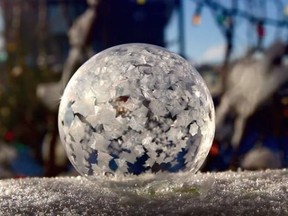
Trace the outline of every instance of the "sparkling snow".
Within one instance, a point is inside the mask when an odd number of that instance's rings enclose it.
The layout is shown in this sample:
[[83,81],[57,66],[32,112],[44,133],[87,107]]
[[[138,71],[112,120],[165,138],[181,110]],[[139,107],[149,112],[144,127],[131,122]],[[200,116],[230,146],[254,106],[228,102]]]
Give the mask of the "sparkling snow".
[[161,179],[153,179],[153,177],[142,178],[138,180],[118,182],[108,181],[100,182],[90,181],[82,177],[35,178],[30,178],[14,180],[0,180],[0,215],[87,215],[207,215],[274,215],[288,215],[288,170],[282,170],[249,172],[231,172],[199,174],[174,174]]

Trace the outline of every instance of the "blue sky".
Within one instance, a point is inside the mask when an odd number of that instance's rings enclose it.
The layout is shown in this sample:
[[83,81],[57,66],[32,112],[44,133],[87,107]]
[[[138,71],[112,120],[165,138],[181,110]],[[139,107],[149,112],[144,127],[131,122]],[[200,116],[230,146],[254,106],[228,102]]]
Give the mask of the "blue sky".
[[[201,18],[202,20],[200,25],[196,26],[192,24],[192,17],[194,13],[196,4],[191,0],[183,0],[183,4],[185,21],[185,32],[186,54],[187,58],[193,61],[200,62],[222,61],[225,47],[225,40],[213,17],[209,8],[204,7],[201,14]],[[235,48],[233,53],[234,57],[241,56],[246,50],[249,44],[255,44],[256,40],[255,27],[250,25],[244,18],[236,18],[236,32],[234,40]],[[277,4],[275,4],[274,0],[252,0],[260,6],[255,5],[250,11],[259,17],[267,17],[275,19],[283,19],[284,15],[284,8],[277,8]],[[174,11],[173,15],[166,29],[166,41],[172,42],[178,39],[178,32],[177,23],[178,15],[177,11]],[[266,37],[265,35],[265,47],[278,37],[283,38],[288,37],[287,30],[276,31],[277,29],[273,26],[265,26]],[[180,46],[176,43],[171,43],[167,48],[178,53]],[[240,9],[247,10],[247,1],[238,1]],[[232,1],[223,0],[217,0],[220,3],[227,6]],[[283,1],[283,3],[288,5],[288,0]],[[266,10],[263,6],[266,1]]]

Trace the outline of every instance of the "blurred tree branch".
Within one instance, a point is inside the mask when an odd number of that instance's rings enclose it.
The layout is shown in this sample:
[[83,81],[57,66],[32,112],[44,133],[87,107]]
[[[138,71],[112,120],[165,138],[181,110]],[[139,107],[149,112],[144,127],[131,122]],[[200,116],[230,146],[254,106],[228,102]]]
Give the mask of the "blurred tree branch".
[[96,15],[96,8],[100,0],[87,0],[89,7],[84,14],[79,17],[73,24],[68,33],[69,37],[70,46],[71,46],[68,57],[65,63],[63,71],[62,80],[63,87],[65,87],[73,72],[75,71],[77,64],[79,64],[85,55],[89,56],[89,43],[88,39],[92,29],[93,24],[95,21]]
[[64,64],[62,76],[60,82],[55,83],[43,84],[39,85],[37,89],[37,95],[44,103],[48,107],[52,110],[56,109],[58,105],[58,101],[55,97],[55,95],[60,97],[67,83],[70,78],[82,61],[90,57],[91,53],[89,37],[92,31],[92,28],[97,16],[97,7],[100,1],[101,0],[86,0],[89,6],[84,13],[77,18],[70,29],[68,33],[70,48],[65,64]]

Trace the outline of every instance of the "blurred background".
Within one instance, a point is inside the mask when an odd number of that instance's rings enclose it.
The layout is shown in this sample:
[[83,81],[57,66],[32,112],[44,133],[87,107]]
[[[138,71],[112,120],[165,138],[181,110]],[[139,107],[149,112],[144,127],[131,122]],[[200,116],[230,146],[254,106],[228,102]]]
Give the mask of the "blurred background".
[[44,176],[73,175],[75,172],[67,159],[58,137],[57,120],[57,109],[64,86],[80,65],[97,52],[115,45],[132,42],[150,43],[164,47],[179,54],[195,65],[207,83],[213,98],[216,110],[216,130],[215,139],[202,171],[218,171],[246,169],[250,170],[283,168],[288,166],[288,51],[287,47],[288,37],[288,0],[101,0],[0,0],[0,178],[16,178],[30,176]]

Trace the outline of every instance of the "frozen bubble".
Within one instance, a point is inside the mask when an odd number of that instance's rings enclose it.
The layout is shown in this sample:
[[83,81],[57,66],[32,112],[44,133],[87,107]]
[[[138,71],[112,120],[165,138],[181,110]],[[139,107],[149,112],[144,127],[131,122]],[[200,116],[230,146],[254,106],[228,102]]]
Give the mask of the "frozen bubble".
[[73,75],[66,88],[62,97],[59,112],[59,131],[62,142],[67,152],[68,157],[80,174],[98,179],[102,176],[123,176],[128,177],[145,174],[159,174],[175,172],[196,172],[204,161],[210,149],[214,133],[214,106],[209,92],[202,78],[189,62],[177,55],[157,46],[145,44],[127,44],[110,48],[99,53],[90,59]]

